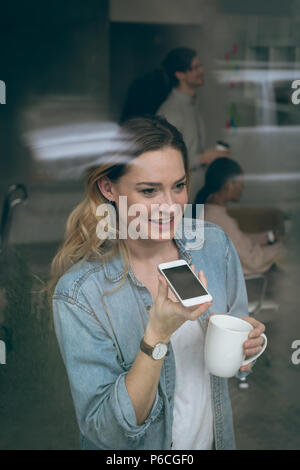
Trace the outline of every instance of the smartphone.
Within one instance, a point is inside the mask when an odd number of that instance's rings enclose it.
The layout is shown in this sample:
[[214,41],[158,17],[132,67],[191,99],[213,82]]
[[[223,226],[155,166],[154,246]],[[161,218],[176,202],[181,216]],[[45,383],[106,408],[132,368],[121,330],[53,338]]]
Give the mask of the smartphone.
[[211,301],[212,297],[189,266],[185,260],[177,260],[171,262],[159,264],[158,267],[159,272],[164,276],[172,290],[184,307],[189,307]]

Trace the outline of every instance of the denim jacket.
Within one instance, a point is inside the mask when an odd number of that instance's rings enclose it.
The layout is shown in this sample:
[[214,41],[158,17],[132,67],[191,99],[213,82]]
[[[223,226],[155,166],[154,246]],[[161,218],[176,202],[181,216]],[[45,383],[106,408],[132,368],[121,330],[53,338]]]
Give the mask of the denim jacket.
[[[131,268],[125,282],[115,291],[104,296],[105,309],[101,300],[102,293],[115,289],[119,285],[124,271],[122,259],[118,253],[110,261],[77,263],[62,276],[58,282],[53,296],[53,310],[55,331],[68,376],[80,432],[81,449],[122,450],[140,450],[145,449],[156,450],[171,449],[175,377],[175,362],[171,342],[169,354],[164,359],[155,400],[147,418],[141,425],[137,424],[134,408],[125,385],[125,378],[137,355],[148,320],[148,312],[153,302],[151,294],[145,286],[137,280]],[[232,243],[221,228],[205,221],[203,246],[198,249],[187,249],[185,236],[176,240],[182,259],[194,265],[197,271],[203,270],[208,282],[208,288],[213,298],[213,306],[198,320],[206,330],[207,324],[205,317],[210,313],[227,313],[238,317],[247,315],[248,305],[245,283],[238,256]],[[235,443],[231,406],[226,379],[210,375],[212,404],[214,423],[214,449],[235,449]]]

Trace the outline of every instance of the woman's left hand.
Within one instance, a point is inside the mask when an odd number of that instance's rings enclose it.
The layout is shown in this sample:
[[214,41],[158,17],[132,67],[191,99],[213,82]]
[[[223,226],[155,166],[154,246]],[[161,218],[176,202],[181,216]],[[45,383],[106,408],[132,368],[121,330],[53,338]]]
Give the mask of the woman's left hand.
[[[246,321],[252,325],[253,327],[248,336],[248,339],[244,342],[243,346],[246,359],[260,352],[262,348],[264,342],[264,338],[260,336],[265,330],[265,325],[252,317],[246,316],[241,318]],[[251,363],[246,366],[242,366],[240,369],[241,372],[245,372],[249,371],[252,367],[253,363]]]

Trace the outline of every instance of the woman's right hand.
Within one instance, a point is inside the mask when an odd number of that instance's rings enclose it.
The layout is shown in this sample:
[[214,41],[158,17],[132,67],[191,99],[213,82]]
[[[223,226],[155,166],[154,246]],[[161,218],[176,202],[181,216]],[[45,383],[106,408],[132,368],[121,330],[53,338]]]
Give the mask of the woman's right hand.
[[[171,297],[175,300],[171,300],[168,294],[170,289],[164,277],[160,273],[158,279],[159,281],[158,294],[149,312],[149,320],[145,334],[145,341],[149,343],[156,343],[161,342],[168,343],[172,334],[187,320],[195,320],[200,316],[205,313],[212,304],[212,302],[207,302],[197,306],[189,307],[185,307],[178,301],[176,299],[172,291],[170,290]],[[199,279],[204,286],[207,287],[207,281],[202,270],[198,274]]]

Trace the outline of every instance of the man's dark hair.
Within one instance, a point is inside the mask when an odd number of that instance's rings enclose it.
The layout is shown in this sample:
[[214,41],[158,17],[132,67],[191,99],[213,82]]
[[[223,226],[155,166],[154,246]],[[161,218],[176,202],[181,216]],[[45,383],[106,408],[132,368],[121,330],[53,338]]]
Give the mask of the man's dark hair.
[[172,88],[178,85],[178,80],[176,77],[175,72],[179,71],[181,72],[185,72],[191,68],[191,62],[197,55],[196,51],[192,49],[185,47],[179,47],[170,51],[164,60],[163,59],[162,65],[167,74],[171,84]]
[[160,106],[165,100],[171,89],[168,79],[165,72],[162,68],[156,68],[156,69],[141,76],[134,80],[130,85],[127,91],[127,95],[125,101],[120,120],[121,124],[130,118],[148,115],[154,115]]

